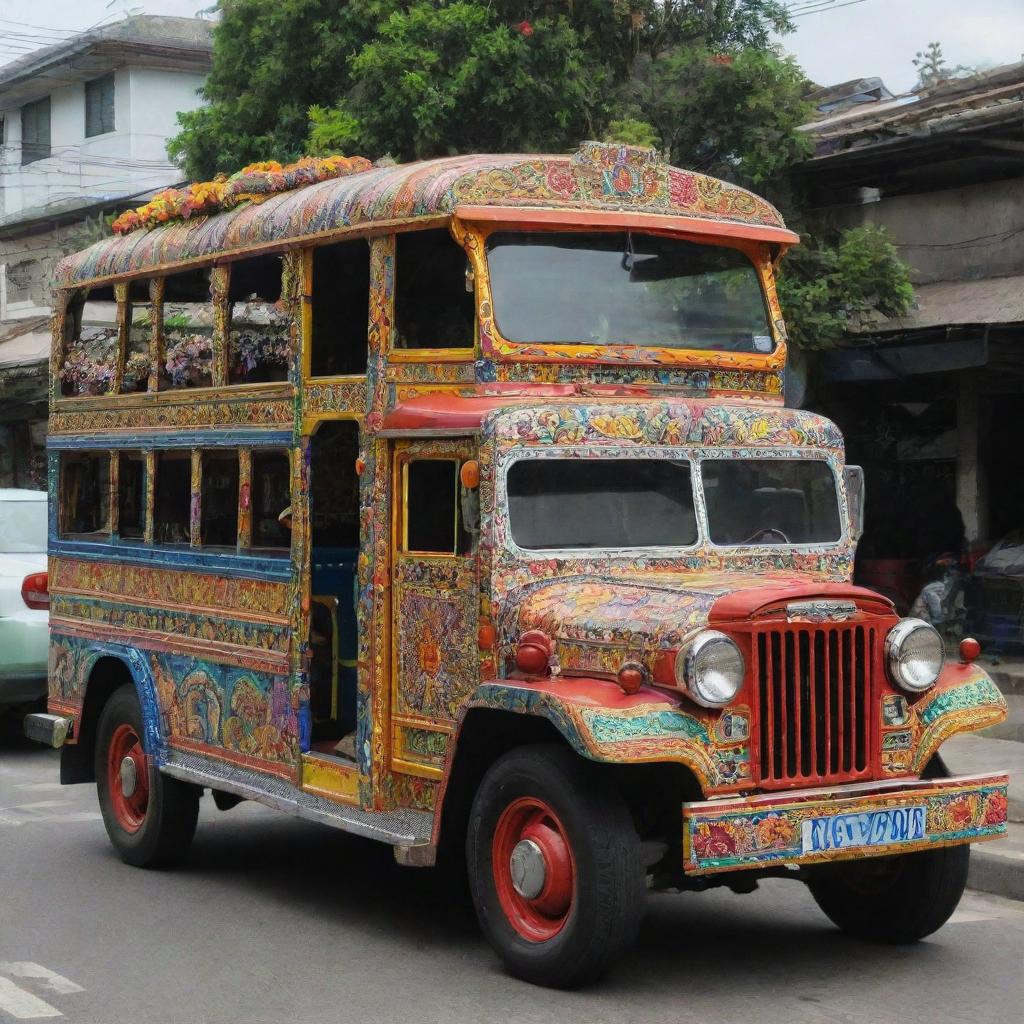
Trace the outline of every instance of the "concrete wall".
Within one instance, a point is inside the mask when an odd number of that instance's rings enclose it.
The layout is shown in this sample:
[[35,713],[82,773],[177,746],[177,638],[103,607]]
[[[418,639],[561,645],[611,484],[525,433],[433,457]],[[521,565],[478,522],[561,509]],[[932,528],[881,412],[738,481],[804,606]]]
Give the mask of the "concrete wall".
[[175,113],[196,108],[201,102],[196,92],[204,80],[201,74],[122,67],[115,71],[115,131],[86,139],[85,134],[85,83],[72,83],[51,92],[51,157],[21,166],[21,108],[0,109],[5,125],[6,142],[0,151],[0,222],[8,222],[79,202],[84,205],[159,188],[180,179],[180,172],[166,159],[165,141],[176,132]]
[[923,194],[888,197],[861,205],[830,210],[838,225],[849,226],[866,223],[881,224],[889,229],[902,257],[913,269],[913,283],[923,284],[935,281],[969,280],[1018,274],[1024,269],[1024,210],[1024,182],[1021,178]]

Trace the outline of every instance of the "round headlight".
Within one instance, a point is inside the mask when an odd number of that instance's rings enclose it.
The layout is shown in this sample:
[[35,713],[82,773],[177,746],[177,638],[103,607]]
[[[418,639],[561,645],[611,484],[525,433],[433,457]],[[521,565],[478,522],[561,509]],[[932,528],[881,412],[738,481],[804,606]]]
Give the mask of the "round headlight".
[[908,618],[900,621],[889,633],[885,642],[886,659],[890,676],[894,683],[905,690],[915,693],[925,691],[936,682],[944,664],[944,649],[941,637],[934,627],[925,621],[914,618]]
[[745,667],[742,653],[733,640],[725,634],[714,630],[707,630],[696,637],[688,647],[680,651],[676,660],[676,678],[685,688],[694,701],[706,707],[715,708],[724,706],[734,699],[743,683]]

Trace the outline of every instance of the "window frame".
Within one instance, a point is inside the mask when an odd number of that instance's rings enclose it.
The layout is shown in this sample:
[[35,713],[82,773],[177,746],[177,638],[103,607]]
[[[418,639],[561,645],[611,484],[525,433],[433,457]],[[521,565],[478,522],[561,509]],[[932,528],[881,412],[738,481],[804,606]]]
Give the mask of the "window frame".
[[[441,455],[432,455],[412,453],[401,459],[401,526],[397,555],[427,558],[475,558],[475,539],[472,533],[466,529],[462,521],[460,470],[467,458],[457,453]],[[427,551],[410,548],[408,539],[410,515],[409,502],[409,467],[416,462],[446,462],[454,464],[454,495],[455,517],[453,524],[452,547],[451,551]],[[461,554],[458,549],[458,544],[460,531],[466,533],[470,539],[468,550]]]
[[[81,541],[89,541],[99,543],[110,543],[113,539],[113,513],[112,509],[113,485],[116,478],[112,462],[115,453],[107,449],[94,449],[90,450],[69,449],[60,451],[58,485],[57,534],[60,540]],[[70,531],[66,526],[69,509],[66,470],[70,464],[85,462],[92,459],[102,461],[105,457],[107,466],[106,491],[106,517],[104,525],[100,530],[86,532]]]
[[[295,500],[293,454],[295,449],[278,445],[249,447],[248,468],[243,470],[243,464],[240,459],[239,508],[239,534],[241,538],[244,529],[248,543],[244,546],[245,553],[266,558],[286,558],[290,557],[294,541],[294,528],[287,528],[288,541],[285,545],[273,546],[256,543],[256,531],[254,511],[255,497],[256,460],[260,455],[271,454],[280,454],[284,456],[288,472],[288,494],[289,504],[294,516]],[[243,508],[242,501],[242,487],[248,485],[247,503]],[[244,547],[240,543],[239,551]]]
[[[48,159],[52,156],[52,114],[51,95],[23,104],[20,109],[21,135],[21,152],[20,165],[24,166],[41,160]],[[37,137],[28,142],[26,111],[38,118],[38,114],[45,109],[46,115],[46,139],[45,144],[41,143]],[[33,122],[33,135],[38,135],[38,119]]]
[[[83,98],[84,108],[84,138],[95,138],[116,132],[116,77],[113,71],[99,77],[85,82]],[[90,130],[90,98],[99,90],[99,121],[98,130]],[[109,85],[109,128],[104,118],[105,109],[108,105],[105,99],[105,90]]]
[[[387,357],[389,362],[400,363],[406,362],[413,363],[433,362],[450,363],[466,362],[473,363],[478,358],[480,347],[479,310],[480,306],[479,277],[473,260],[466,248],[451,231],[449,226],[426,223],[409,230],[396,232],[393,237],[393,270],[394,292],[392,301],[391,322],[387,346]],[[399,325],[398,320],[398,294],[401,287],[399,257],[399,239],[404,236],[424,233],[428,231],[446,231],[454,246],[462,250],[468,266],[473,269],[474,283],[472,294],[473,307],[472,324],[473,336],[471,344],[457,348],[402,348],[397,345]]]

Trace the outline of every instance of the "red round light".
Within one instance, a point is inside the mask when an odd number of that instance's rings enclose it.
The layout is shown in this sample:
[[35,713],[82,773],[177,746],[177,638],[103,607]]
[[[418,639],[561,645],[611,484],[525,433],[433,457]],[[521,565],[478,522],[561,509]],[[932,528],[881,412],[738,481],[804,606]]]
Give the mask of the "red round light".
[[617,679],[620,686],[626,694],[630,695],[636,693],[644,682],[645,674],[641,666],[633,665],[624,665],[619,671],[617,675]]
[[969,664],[978,658],[981,653],[981,645],[975,638],[968,637],[961,640],[959,647],[960,659],[964,664]]
[[530,630],[523,633],[516,648],[515,659],[516,667],[521,671],[528,674],[546,674],[548,670],[550,657],[552,650],[552,642],[546,634],[539,630]]

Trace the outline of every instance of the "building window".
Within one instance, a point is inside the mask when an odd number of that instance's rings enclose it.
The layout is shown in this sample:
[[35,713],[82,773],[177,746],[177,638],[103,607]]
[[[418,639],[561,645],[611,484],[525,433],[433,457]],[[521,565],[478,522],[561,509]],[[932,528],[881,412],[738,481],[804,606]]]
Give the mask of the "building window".
[[403,551],[410,552],[455,555],[467,554],[471,550],[472,537],[465,529],[462,521],[460,497],[459,462],[453,459],[418,459],[406,464],[406,512]]
[[22,143],[21,154],[21,161],[23,165],[49,157],[51,153],[50,126],[50,98],[46,97],[38,101],[27,104],[21,108]]
[[94,539],[108,536],[110,531],[109,503],[110,495],[110,452],[97,453],[65,454],[61,462],[60,497],[60,531],[63,536]]
[[110,73],[104,77],[87,82],[85,86],[85,137],[96,136],[114,131],[114,74]]
[[398,234],[396,251],[395,347],[399,349],[473,349],[475,308],[472,280],[466,254],[445,229]]

